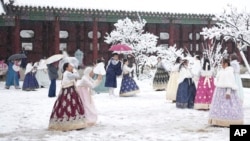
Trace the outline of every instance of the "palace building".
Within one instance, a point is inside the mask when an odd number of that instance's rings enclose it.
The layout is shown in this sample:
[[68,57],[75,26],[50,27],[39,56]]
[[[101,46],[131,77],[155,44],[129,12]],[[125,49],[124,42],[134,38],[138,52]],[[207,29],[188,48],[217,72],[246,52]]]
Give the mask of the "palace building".
[[[104,42],[106,33],[110,33],[114,28],[114,23],[116,23],[118,19],[122,19],[128,17],[134,20],[138,20],[138,14],[147,21],[145,31],[155,34],[159,37],[158,44],[156,45],[172,46],[176,44],[178,49],[184,47],[188,49],[191,54],[201,54],[204,42],[204,40],[200,33],[203,27],[210,27],[215,23],[212,19],[215,15],[207,14],[185,14],[177,13],[155,12],[146,12],[118,10],[84,9],[86,8],[67,8],[52,6],[33,6],[22,4],[17,4],[12,0],[5,2],[7,0],[0,0],[0,9],[2,9],[2,13],[0,16],[0,48],[1,56],[5,58],[14,53],[18,53],[23,49],[27,51],[28,60],[33,61],[38,61],[42,58],[47,57],[54,54],[61,53],[61,50],[66,50],[69,54],[73,56],[75,51],[79,49],[84,52],[84,64],[90,65],[99,57],[109,58],[111,53],[109,50],[110,45]],[[224,43],[223,46],[227,46],[230,54],[235,51],[235,44],[229,41]],[[249,61],[250,59],[250,51],[246,51]]]

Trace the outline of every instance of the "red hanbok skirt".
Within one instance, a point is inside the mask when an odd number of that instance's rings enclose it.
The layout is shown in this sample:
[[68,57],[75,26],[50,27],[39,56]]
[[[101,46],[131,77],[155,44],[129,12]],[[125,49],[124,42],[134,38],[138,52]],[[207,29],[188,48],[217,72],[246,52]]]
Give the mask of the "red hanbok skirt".
[[63,88],[62,88],[58,97],[54,105],[52,113],[50,117],[49,128],[49,129],[56,130],[66,131],[70,130],[81,129],[86,127],[87,126],[85,120],[83,104],[74,86],[69,86],[71,87]]

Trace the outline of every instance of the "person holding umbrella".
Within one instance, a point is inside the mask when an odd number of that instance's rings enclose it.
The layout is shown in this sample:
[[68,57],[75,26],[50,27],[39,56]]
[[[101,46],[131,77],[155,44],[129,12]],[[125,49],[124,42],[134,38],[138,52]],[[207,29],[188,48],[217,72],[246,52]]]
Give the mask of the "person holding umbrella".
[[56,95],[56,80],[58,77],[58,64],[57,62],[53,62],[55,63],[47,64],[49,77],[51,82],[50,85],[49,90],[48,97],[55,97]]
[[114,53],[113,52],[112,57],[108,62],[108,64],[106,68],[106,76],[105,87],[108,87],[109,89],[109,95],[113,95],[114,97],[114,88],[118,87],[117,86],[117,76],[121,75],[122,71],[122,66],[120,60],[119,62],[119,57],[117,53]]
[[48,71],[49,77],[51,81],[49,89],[48,97],[55,97],[56,95],[56,80],[58,77],[58,61],[60,61],[63,57],[63,55],[61,54],[58,54],[54,55],[50,57],[46,60]]
[[17,89],[20,89],[19,82],[19,77],[20,63],[21,63],[20,59],[17,59],[13,61],[9,59],[8,59],[9,61],[7,75],[6,81],[5,88],[8,89],[11,87],[9,86],[13,86]]

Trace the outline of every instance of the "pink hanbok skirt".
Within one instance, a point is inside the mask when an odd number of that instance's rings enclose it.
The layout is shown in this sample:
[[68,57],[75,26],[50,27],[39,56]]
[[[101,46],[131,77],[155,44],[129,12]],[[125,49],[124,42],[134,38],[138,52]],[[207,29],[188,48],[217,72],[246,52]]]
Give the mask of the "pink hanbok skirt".
[[214,82],[214,78],[212,77],[208,78],[204,77],[200,77],[199,81],[198,82],[198,86],[196,92],[194,107],[194,109],[204,110],[208,110],[211,103],[215,87]]
[[77,89],[78,92],[83,103],[83,106],[85,114],[85,119],[88,126],[92,126],[96,124],[97,118],[97,113],[94,102],[92,98],[91,91],[92,90],[87,87],[78,86]]

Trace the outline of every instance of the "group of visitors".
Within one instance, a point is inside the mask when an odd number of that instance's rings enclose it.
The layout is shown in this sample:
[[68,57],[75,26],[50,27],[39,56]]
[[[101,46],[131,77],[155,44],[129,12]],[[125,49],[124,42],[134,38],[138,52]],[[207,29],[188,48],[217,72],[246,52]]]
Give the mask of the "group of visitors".
[[[155,79],[160,78],[166,78],[163,80],[161,80],[161,84],[166,84],[161,88],[166,88],[166,96],[167,100],[170,100],[175,103],[177,108],[193,108],[199,110],[209,110],[209,123],[213,125],[224,126],[228,126],[232,124],[243,124],[243,112],[242,108],[243,100],[243,89],[241,80],[240,75],[240,68],[237,56],[236,54],[232,54],[229,58],[222,58],[221,65],[218,70],[215,70],[211,64],[209,58],[202,58],[202,61],[199,56],[195,56],[195,62],[189,63],[190,59],[178,57],[175,62],[170,73],[170,78],[168,79],[168,73],[164,76],[158,77],[159,70],[163,71],[162,66],[161,64],[155,75],[154,83],[160,81],[155,81]],[[168,72],[164,70],[164,73]]]

